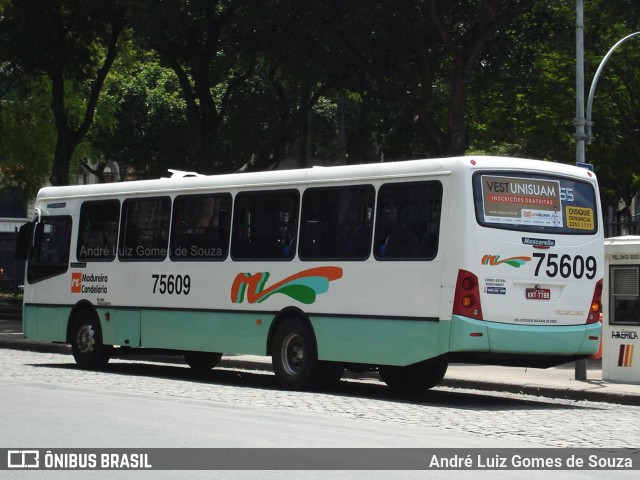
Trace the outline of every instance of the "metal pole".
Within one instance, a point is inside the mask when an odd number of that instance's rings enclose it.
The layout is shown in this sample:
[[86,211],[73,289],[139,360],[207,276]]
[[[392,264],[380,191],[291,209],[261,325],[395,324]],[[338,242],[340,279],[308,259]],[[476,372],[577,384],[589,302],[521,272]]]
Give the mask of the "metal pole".
[[576,15],[576,118],[575,122],[576,126],[576,163],[585,163],[585,120],[584,97],[584,41],[583,0],[577,0]]
[[640,32],[635,32],[621,39],[610,49],[601,62],[596,72],[591,85],[588,97],[586,116],[586,140],[589,145],[593,139],[592,134],[592,112],[593,100],[597,83],[606,63],[616,49],[625,42],[636,36],[640,35]]
[[[585,163],[585,126],[584,103],[584,43],[583,0],[577,0],[576,11],[576,164],[581,163]],[[586,367],[586,360],[579,360],[575,362],[575,380],[586,380],[587,376]]]

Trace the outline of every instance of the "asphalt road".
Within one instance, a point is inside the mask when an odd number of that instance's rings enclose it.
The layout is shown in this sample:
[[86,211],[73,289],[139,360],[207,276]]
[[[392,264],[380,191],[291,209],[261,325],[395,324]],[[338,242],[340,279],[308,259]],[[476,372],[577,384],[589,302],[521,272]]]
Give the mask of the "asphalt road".
[[[345,380],[339,391],[322,393],[286,392],[277,389],[273,374],[222,369],[199,376],[183,365],[150,363],[117,359],[103,372],[80,371],[67,355],[11,350],[1,350],[0,388],[5,414],[0,417],[0,431],[5,432],[1,445],[7,448],[106,448],[110,447],[233,448],[408,448],[450,448],[454,452],[461,448],[558,447],[640,447],[636,426],[640,420],[640,407],[536,398],[522,395],[439,388],[426,396],[411,398],[394,396],[380,382]],[[475,471],[471,472],[381,471],[233,471],[132,472],[125,475],[137,478],[219,478],[223,479],[328,478],[465,478],[471,474],[479,478],[602,478],[603,471]],[[46,478],[113,478],[122,472],[47,472]],[[42,472],[5,472],[2,478],[41,478]],[[607,478],[637,478],[637,472],[607,472]]]

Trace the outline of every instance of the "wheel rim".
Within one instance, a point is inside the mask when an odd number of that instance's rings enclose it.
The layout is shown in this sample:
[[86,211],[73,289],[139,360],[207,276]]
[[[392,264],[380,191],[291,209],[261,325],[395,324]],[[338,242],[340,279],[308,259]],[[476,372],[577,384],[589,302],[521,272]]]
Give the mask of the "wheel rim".
[[95,331],[91,325],[83,325],[78,331],[76,339],[76,343],[78,351],[83,354],[88,354],[92,352],[94,348],[95,344]]
[[298,334],[290,333],[284,340],[281,351],[281,362],[287,374],[291,375],[295,375],[299,373],[303,367],[305,354],[304,342]]

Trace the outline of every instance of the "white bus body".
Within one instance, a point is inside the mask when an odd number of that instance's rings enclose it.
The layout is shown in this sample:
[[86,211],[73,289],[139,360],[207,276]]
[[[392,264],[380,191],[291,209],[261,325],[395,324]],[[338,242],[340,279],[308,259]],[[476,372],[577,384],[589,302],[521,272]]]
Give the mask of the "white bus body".
[[[389,385],[404,387],[438,384],[449,361],[458,361],[547,367],[591,355],[598,350],[601,324],[598,312],[603,273],[603,229],[596,178],[592,172],[572,166],[539,161],[496,157],[464,157],[299,170],[174,178],[95,185],[43,188],[35,201],[40,227],[28,238],[31,245],[25,290],[24,331],[27,338],[72,343],[79,364],[90,367],[104,365],[112,346],[154,348],[185,351],[190,364],[204,368],[214,366],[221,352],[272,355],[277,378],[286,388],[304,388],[338,377],[343,367],[376,366]],[[194,217],[194,210],[215,214],[207,225]]]

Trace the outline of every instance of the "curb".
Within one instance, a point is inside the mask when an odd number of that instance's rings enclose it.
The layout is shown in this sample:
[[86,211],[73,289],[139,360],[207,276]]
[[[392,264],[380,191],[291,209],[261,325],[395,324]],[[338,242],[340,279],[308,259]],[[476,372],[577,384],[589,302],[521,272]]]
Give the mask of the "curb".
[[71,347],[65,344],[30,342],[29,341],[0,339],[0,349],[8,349],[24,351],[29,351],[43,353],[71,354]]
[[532,396],[557,399],[610,403],[629,406],[640,406],[640,396],[621,393],[585,391],[568,388],[553,387],[538,385],[521,385],[505,383],[465,380],[445,377],[439,385],[445,387],[471,389],[511,393],[516,394],[523,394]]

